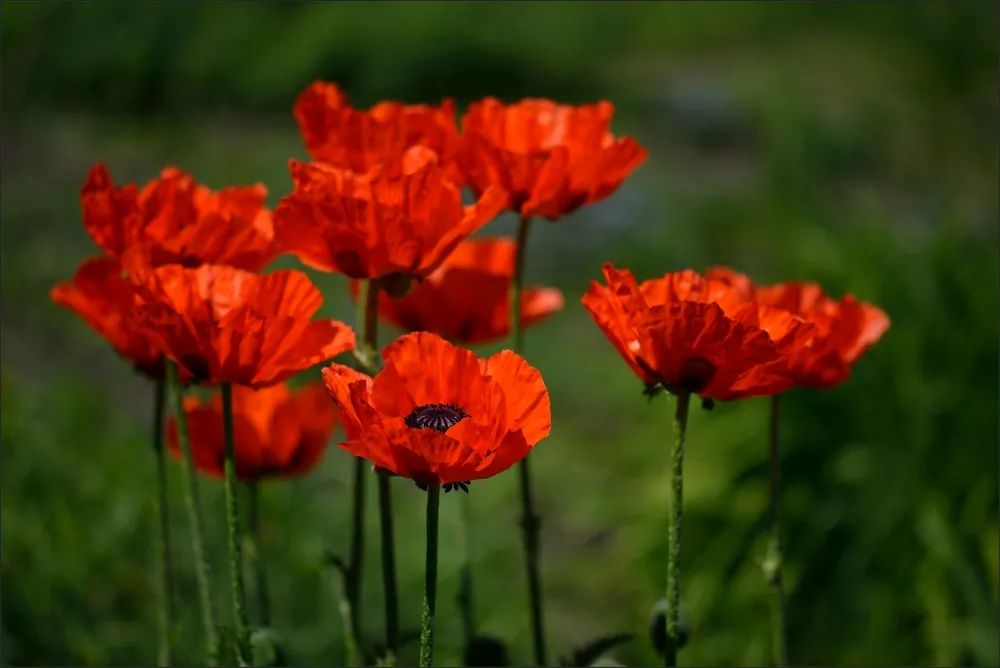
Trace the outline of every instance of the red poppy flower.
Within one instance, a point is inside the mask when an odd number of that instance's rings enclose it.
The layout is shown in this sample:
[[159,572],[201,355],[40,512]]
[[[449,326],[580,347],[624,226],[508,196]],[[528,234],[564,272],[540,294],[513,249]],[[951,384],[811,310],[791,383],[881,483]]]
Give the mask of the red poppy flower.
[[[319,463],[337,423],[336,412],[322,385],[312,385],[293,391],[283,383],[259,390],[238,386],[233,388],[233,417],[236,473],[241,482],[250,482],[266,478],[299,476],[310,471]],[[195,396],[185,397],[184,407],[194,463],[197,469],[207,475],[218,478],[224,475],[225,445],[221,394],[217,393],[207,402]],[[172,416],[167,425],[167,438],[172,453],[180,460],[181,454],[178,438],[176,418]]]
[[398,160],[407,150],[415,146],[425,147],[437,153],[450,179],[461,185],[462,174],[456,162],[460,149],[460,140],[456,122],[455,103],[450,99],[443,100],[440,106],[424,105],[408,105],[392,101],[382,101],[366,111],[352,108],[347,95],[335,84],[318,81],[306,88],[295,102],[293,113],[309,153],[314,160],[359,173],[365,173],[380,164]]
[[504,471],[524,457],[551,431],[551,410],[548,392],[539,372],[512,351],[505,350],[487,359],[478,359],[472,352],[452,345],[435,334],[421,332],[404,335],[384,349],[385,368],[373,379],[337,363],[323,370],[324,381],[339,410],[347,440],[341,447],[374,463],[375,468],[414,480],[419,485],[442,484],[447,491],[456,486],[467,491],[468,481],[490,477]]
[[452,183],[438,164],[434,152],[416,146],[394,164],[376,168],[364,176],[317,163],[307,164],[292,160],[290,166],[295,184],[293,193],[283,198],[275,213],[275,238],[282,251],[294,254],[305,264],[316,269],[343,273],[353,278],[379,278],[395,275],[426,276],[436,269],[461,241],[487,223],[502,210],[506,198],[497,188],[488,189],[475,204],[463,207],[460,188]]
[[[505,338],[509,332],[510,310],[510,283],[514,269],[516,244],[508,238],[475,238],[461,242],[439,268],[402,297],[394,298],[384,291],[380,293],[378,306],[380,318],[405,331],[426,331],[435,333],[450,341],[471,344],[485,343]],[[560,289],[546,287],[527,287],[521,293],[521,315],[524,328],[540,322],[564,307],[564,300]],[[352,298],[356,300],[360,291],[360,281],[352,280],[349,287]]]
[[58,284],[49,291],[52,302],[73,310],[95,331],[112,345],[118,354],[130,362],[142,373],[155,380],[164,378],[162,355],[144,336],[129,325],[128,318],[136,306],[136,297],[130,282],[124,278],[120,262],[115,258],[102,257],[84,261],[77,270],[72,281]]
[[112,256],[118,256],[138,245],[155,265],[175,263],[194,266],[204,263],[224,264],[251,271],[259,271],[275,257],[271,214],[264,206],[267,190],[263,185],[230,187],[216,192],[197,184],[191,176],[173,167],[165,168],[159,176],[140,190],[136,185],[115,186],[105,166],[100,163],[92,168],[81,193],[84,225],[96,244]]
[[584,205],[608,197],[645,160],[647,153],[634,139],[627,137],[616,138],[609,129],[615,107],[609,102],[577,106],[560,105],[547,99],[526,99],[511,105],[505,105],[495,98],[486,98],[469,106],[462,120],[463,163],[468,181],[480,193],[493,184],[502,188],[510,195],[509,208],[525,217],[541,216],[553,221]]
[[672,392],[689,392],[708,399],[731,400],[778,393],[789,388],[792,382],[787,369],[786,355],[809,342],[814,334],[809,326],[787,313],[747,302],[720,281],[711,281],[690,270],[674,273],[638,285],[631,272],[605,264],[603,269],[607,287],[594,282],[581,300],[598,325],[640,379],[650,387],[661,384]]
[[857,301],[850,293],[839,300],[830,299],[819,284],[795,281],[769,286],[755,286],[748,276],[724,267],[715,267],[709,270],[709,275],[740,286],[744,293],[764,305],[783,310],[816,326],[816,335],[810,345],[799,350],[789,359],[790,369],[795,385],[818,388],[829,388],[845,381],[850,377],[851,367],[890,327],[890,319],[882,310],[870,304]]
[[288,270],[260,275],[221,265],[203,265],[195,269],[174,265],[153,268],[139,262],[129,273],[141,302],[134,310],[134,326],[170,358],[190,372],[196,381],[206,384],[229,383],[259,388],[277,383],[313,365],[327,360],[355,346],[354,332],[347,326],[334,320],[311,320],[323,302],[321,293],[303,272]]

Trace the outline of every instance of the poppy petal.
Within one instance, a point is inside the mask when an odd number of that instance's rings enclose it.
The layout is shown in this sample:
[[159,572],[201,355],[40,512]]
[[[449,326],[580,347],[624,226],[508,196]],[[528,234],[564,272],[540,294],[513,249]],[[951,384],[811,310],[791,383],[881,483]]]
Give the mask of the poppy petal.
[[511,431],[520,431],[527,442],[533,445],[548,436],[551,430],[551,408],[549,395],[540,372],[515,353],[509,350],[499,352],[483,362],[483,372],[492,377],[504,391],[507,415]]
[[338,410],[338,416],[345,433],[350,440],[356,440],[363,435],[364,424],[352,399],[352,385],[360,383],[366,394],[371,382],[371,378],[360,372],[341,364],[333,364],[321,370],[326,391],[333,400]]

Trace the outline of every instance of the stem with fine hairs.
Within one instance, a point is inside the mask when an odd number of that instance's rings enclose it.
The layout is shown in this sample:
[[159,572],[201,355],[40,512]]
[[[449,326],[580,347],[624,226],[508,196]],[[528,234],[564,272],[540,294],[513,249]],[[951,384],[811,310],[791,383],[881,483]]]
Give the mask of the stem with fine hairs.
[[259,624],[267,629],[271,625],[270,610],[270,603],[266,572],[266,566],[263,558],[259,506],[260,486],[257,480],[248,483],[248,500],[249,530],[248,535],[252,549],[252,554],[254,563]]
[[440,484],[431,484],[427,489],[426,532],[425,585],[425,592],[423,602],[419,664],[420,668],[427,668],[433,665],[434,628],[435,622],[437,576],[438,554],[438,533],[440,492],[441,488]]
[[[342,595],[340,606],[341,614],[349,616],[344,627],[349,636],[346,643],[348,665],[355,665],[360,654],[361,587],[363,580],[362,568],[364,558],[365,536],[366,466],[365,460],[356,456],[354,460],[350,554],[342,569],[343,580]],[[369,330],[368,304],[372,299],[370,281],[361,281],[357,315],[357,325]],[[356,351],[356,358],[366,373],[370,373],[368,346],[367,340],[363,340],[361,350]],[[377,290],[375,290],[374,302],[377,306]]]
[[172,391],[178,439],[184,465],[185,500],[191,529],[192,548],[194,555],[200,605],[206,645],[207,658],[211,665],[216,665],[218,650],[218,638],[215,608],[211,593],[211,570],[207,559],[196,474],[183,403],[184,391],[176,364],[168,360],[166,364],[168,381]]
[[[394,659],[398,653],[399,617],[397,585],[395,562],[393,520],[391,500],[390,477],[385,475],[379,475],[378,480],[381,550],[386,622],[386,649]],[[377,279],[369,279],[365,303],[365,316],[363,336],[369,360],[369,374],[373,376],[377,373],[377,354],[378,299],[381,285]]]
[[[398,653],[399,621],[399,609],[394,544],[393,516],[392,512],[390,478],[385,475],[377,475],[379,506],[382,567],[386,623],[386,651],[394,659]],[[368,279],[366,283],[364,295],[364,324],[362,336],[364,349],[363,362],[369,375],[374,376],[378,370],[377,330],[378,326],[378,304],[381,285],[379,279]]]
[[157,499],[159,526],[157,545],[157,566],[160,583],[160,605],[158,613],[158,641],[157,666],[170,666],[172,661],[171,634],[171,624],[173,619],[172,572],[167,481],[166,474],[166,453],[163,444],[163,422],[166,398],[166,382],[160,379],[155,385],[153,431],[152,443],[156,459]]
[[680,564],[683,491],[683,460],[690,396],[686,391],[676,395],[676,406],[674,424],[674,439],[670,461],[670,510],[668,526],[668,553],[666,599],[666,643],[664,655],[664,665],[669,668],[677,665],[677,653],[680,642]]
[[773,395],[771,399],[770,414],[770,511],[771,519],[767,553],[763,566],[765,575],[772,590],[771,605],[772,651],[772,666],[787,666],[786,607],[782,576],[782,566],[783,558],[781,540],[780,501],[780,444],[779,421],[779,395]]
[[228,534],[228,547],[232,596],[236,637],[236,658],[240,665],[249,665],[252,658],[251,654],[249,625],[246,611],[241,538],[238,519],[237,488],[232,390],[231,383],[222,383],[221,388],[225,450],[224,468],[225,474],[225,494]]
[[349,617],[346,626],[350,636],[345,644],[347,648],[347,665],[354,666],[359,655],[360,621],[360,598],[364,549],[364,533],[365,483],[366,479],[365,460],[355,456],[353,488],[351,544],[349,561],[344,566],[341,608],[342,614],[346,612]]
[[[540,520],[534,509],[528,456],[519,461],[520,492],[522,511],[521,523],[529,591],[529,599],[533,642],[536,665],[541,666],[547,665],[539,563],[539,542]],[[526,247],[531,222],[530,218],[522,217],[519,222],[516,240],[515,263],[510,292],[510,323],[511,345],[513,351],[521,355],[523,348],[523,332],[521,303]]]

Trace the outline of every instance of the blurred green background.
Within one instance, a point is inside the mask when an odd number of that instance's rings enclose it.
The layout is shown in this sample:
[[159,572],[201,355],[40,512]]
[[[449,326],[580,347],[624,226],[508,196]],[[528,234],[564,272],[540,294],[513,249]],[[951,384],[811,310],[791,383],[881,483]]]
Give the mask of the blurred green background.
[[[2,3],[2,593],[3,661],[19,665],[141,665],[154,659],[153,460],[148,446],[153,393],[78,318],[50,304],[46,291],[95,251],[80,222],[78,192],[90,164],[105,160],[117,182],[147,181],[165,164],[179,165],[213,187],[263,181],[274,203],[290,189],[287,159],[306,156],[290,112],[296,94],[316,77],[340,82],[360,107],[385,98],[430,102],[451,95],[462,105],[483,95],[616,102],[616,132],[634,135],[651,157],[614,197],[556,224],[536,224],[529,251],[528,278],[564,289],[567,309],[528,333],[527,358],[542,370],[553,397],[554,431],[533,456],[543,527],[543,571],[550,653],[558,655],[604,632],[636,631],[637,641],[613,652],[626,665],[656,665],[645,629],[649,610],[665,585],[666,476],[672,402],[664,396],[650,402],[578,301],[606,259],[648,278],[672,270],[728,263],[765,282],[799,278],[882,305],[893,327],[857,366],[850,382],[827,392],[794,391],[784,401],[786,544],[791,660],[798,665],[998,665],[998,88],[996,3],[520,3],[115,3]],[[686,462],[682,597],[693,638],[680,659],[688,665],[764,665],[768,659],[768,590],[761,573],[766,509],[766,400],[752,400],[693,415]],[[345,550],[350,458],[334,446],[312,476],[264,487],[265,537],[276,629],[297,665],[337,663],[343,654],[334,580],[321,564],[325,550]],[[480,630],[508,641],[515,664],[531,660],[514,473],[473,486],[476,606]],[[423,544],[420,491],[395,483],[403,626],[419,626]],[[456,498],[444,498],[438,661],[455,666],[462,652],[455,597],[459,551]],[[181,574],[183,660],[197,662],[201,643],[178,466],[171,465],[175,554]],[[382,636],[376,519],[370,510],[364,627],[374,639]],[[203,487],[216,574],[225,573],[221,484],[206,480]],[[354,322],[343,277],[313,274],[327,295],[326,314]],[[513,221],[504,217],[485,232],[509,235]],[[400,664],[417,660],[412,646]]]

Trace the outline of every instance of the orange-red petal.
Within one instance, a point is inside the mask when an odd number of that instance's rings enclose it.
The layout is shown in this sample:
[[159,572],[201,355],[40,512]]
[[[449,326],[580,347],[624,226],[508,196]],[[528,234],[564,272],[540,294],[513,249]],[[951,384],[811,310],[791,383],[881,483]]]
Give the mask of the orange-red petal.
[[397,274],[424,277],[431,273],[462,240],[484,225],[503,209],[506,197],[496,189],[487,191],[472,206],[462,206],[461,192],[427,151],[417,148],[410,150],[396,165],[385,165],[362,176],[331,168],[315,166],[307,169],[294,162],[296,189],[282,200],[273,216],[278,247],[283,251],[294,254],[305,263],[318,269],[343,273],[353,278],[380,278]]
[[[269,477],[292,477],[306,473],[319,462],[336,423],[336,412],[326,397],[323,386],[310,386],[293,392],[283,383],[259,390],[238,386],[233,387],[233,416],[236,469],[238,478],[247,482]],[[201,472],[214,477],[222,477],[225,449],[221,395],[217,394],[205,403],[194,396],[185,399],[185,414],[194,464]],[[171,416],[166,429],[169,445],[175,457],[180,457],[177,421]]]
[[[513,272],[515,245],[509,238],[479,238],[462,241],[439,268],[401,297],[394,298],[383,290],[379,296],[379,314],[382,319],[404,331],[430,331],[452,342],[482,343],[505,338],[509,332],[510,310],[509,306],[510,282]],[[564,307],[564,297],[559,289],[543,287],[528,287],[521,292],[522,327],[531,327]],[[360,288],[358,280],[352,280],[349,285],[351,297],[357,300]]]
[[[413,479],[422,484],[461,482],[493,476],[525,456],[532,446],[549,432],[551,419],[548,394],[538,372],[509,351],[484,361],[428,332],[406,334],[385,349],[386,367],[371,381],[335,364],[324,370],[324,381],[339,410],[348,440],[340,446],[373,462],[377,468]],[[427,409],[452,414],[454,421],[440,431],[409,420]]]
[[142,303],[134,310],[134,325],[169,357],[188,370],[201,382],[242,384],[257,388],[277,383],[311,366],[353,348],[355,341],[353,331],[342,323],[330,320],[311,320],[322,301],[322,296],[305,274],[295,271],[280,271],[264,276],[218,265],[203,265],[195,270],[173,265],[137,272],[131,277]]
[[424,105],[407,105],[390,101],[381,102],[367,111],[353,108],[346,94],[335,84],[317,81],[302,91],[294,106],[293,114],[310,155],[314,160],[361,173],[398,159],[411,147],[424,147],[440,155],[450,181],[460,184],[462,175],[456,163],[460,149],[460,140],[455,120],[455,105],[451,99],[444,99],[440,106]]
[[647,151],[631,138],[616,138],[608,131],[615,107],[608,101],[578,106],[560,105],[547,99],[526,99],[507,106],[494,98],[485,98],[469,106],[462,120],[462,134],[466,149],[462,160],[469,182],[481,193],[489,186],[501,187],[508,195],[510,208],[525,217],[540,216],[554,221],[583,205],[608,197],[645,159]]
[[154,378],[163,378],[162,355],[147,338],[130,326],[129,317],[136,305],[136,298],[131,285],[122,275],[122,265],[117,259],[101,257],[84,261],[77,270],[72,281],[58,284],[50,290],[50,297],[53,302],[74,311],[96,332],[113,346],[117,353],[134,365],[142,372]]

